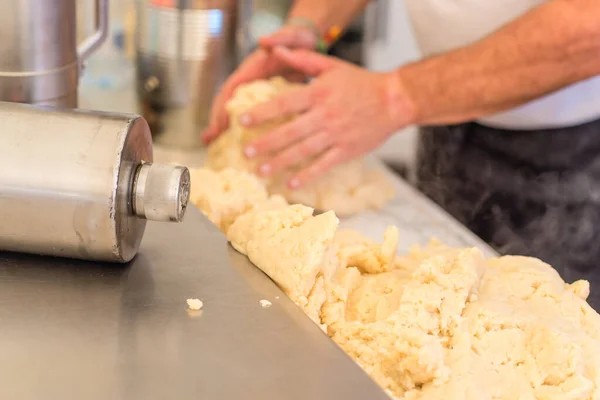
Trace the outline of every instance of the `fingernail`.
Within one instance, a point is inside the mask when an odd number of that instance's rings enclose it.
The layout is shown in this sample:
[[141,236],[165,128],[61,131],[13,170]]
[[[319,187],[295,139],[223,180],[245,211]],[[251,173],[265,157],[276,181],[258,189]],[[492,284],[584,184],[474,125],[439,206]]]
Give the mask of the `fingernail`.
[[272,170],[272,169],[271,165],[267,164],[264,164],[259,167],[259,174],[263,176],[266,176],[270,174]]
[[250,125],[252,121],[250,115],[246,114],[242,114],[239,120],[241,124],[245,126],[249,126]]
[[292,189],[296,189],[300,187],[300,182],[298,178],[292,178],[288,183],[289,187]]
[[256,156],[256,150],[255,148],[251,146],[247,146],[244,150],[244,153],[246,157],[251,158]]

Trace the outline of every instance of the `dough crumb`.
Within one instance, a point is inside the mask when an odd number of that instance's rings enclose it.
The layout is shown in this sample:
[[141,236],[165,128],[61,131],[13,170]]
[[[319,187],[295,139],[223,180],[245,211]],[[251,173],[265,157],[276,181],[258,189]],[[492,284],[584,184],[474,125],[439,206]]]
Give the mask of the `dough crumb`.
[[271,302],[265,299],[263,299],[259,301],[261,307],[266,308],[270,307],[272,304]]
[[203,302],[201,300],[197,299],[187,299],[187,304],[189,309],[194,311],[201,310],[203,306]]

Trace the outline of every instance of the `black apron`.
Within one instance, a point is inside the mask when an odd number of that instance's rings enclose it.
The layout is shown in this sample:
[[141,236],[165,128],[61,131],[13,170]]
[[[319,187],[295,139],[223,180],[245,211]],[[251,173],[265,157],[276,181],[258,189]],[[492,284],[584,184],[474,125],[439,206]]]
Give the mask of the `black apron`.
[[575,127],[534,131],[510,131],[491,128],[474,123],[439,127],[425,127],[421,128],[417,157],[417,184],[419,189],[502,254],[526,255],[537,257],[552,265],[568,283],[582,278],[588,280],[592,288],[589,302],[596,310],[600,310],[600,238],[600,120]]

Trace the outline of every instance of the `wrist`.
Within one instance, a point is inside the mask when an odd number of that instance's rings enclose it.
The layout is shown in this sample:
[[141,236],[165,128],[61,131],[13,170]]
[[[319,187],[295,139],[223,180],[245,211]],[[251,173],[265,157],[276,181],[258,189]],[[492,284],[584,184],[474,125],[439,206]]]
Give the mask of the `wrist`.
[[326,28],[314,21],[313,19],[299,16],[290,16],[285,25],[290,26],[303,27],[309,30],[313,33],[315,41],[315,50],[324,53],[326,53],[334,41],[338,39],[342,32],[341,28],[337,26]]
[[393,122],[394,128],[398,130],[418,123],[418,111],[417,106],[403,82],[402,75],[399,70],[383,74],[386,111],[390,118]]

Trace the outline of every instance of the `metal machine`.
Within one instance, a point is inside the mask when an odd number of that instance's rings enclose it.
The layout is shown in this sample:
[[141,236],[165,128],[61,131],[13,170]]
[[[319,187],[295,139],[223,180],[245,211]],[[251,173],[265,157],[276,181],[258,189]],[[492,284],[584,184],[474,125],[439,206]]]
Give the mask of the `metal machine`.
[[0,5],[0,80],[0,101],[6,101],[73,108],[77,108],[77,91],[80,71],[83,61],[106,39],[108,22],[108,0],[94,0],[96,5],[96,32],[78,45],[76,25],[76,0],[1,0]]
[[153,164],[151,138],[147,123],[139,116],[42,108],[29,105],[0,102],[0,211],[0,250],[14,251],[101,261],[128,262],[136,255],[143,235],[147,220],[180,222],[183,218],[189,197],[190,177],[188,168],[168,165]]

